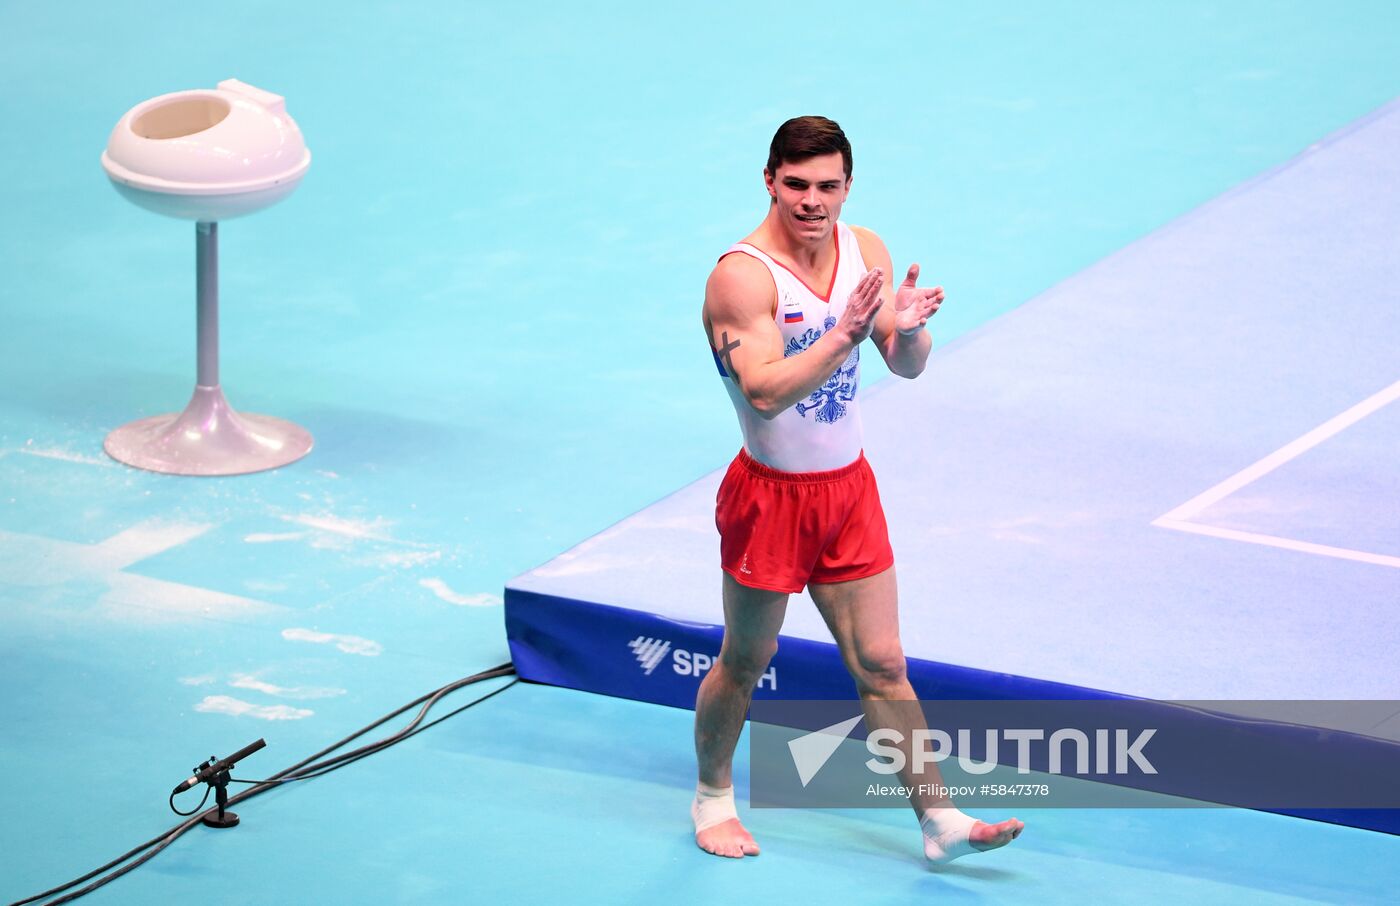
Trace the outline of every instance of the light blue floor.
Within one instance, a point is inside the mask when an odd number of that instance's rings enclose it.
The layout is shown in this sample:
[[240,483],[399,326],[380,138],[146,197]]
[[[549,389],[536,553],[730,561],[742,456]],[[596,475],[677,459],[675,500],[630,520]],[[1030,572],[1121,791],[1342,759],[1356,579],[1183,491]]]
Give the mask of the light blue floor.
[[[267,737],[243,776],[273,772],[430,688],[506,659],[499,598],[503,583],[732,456],[737,435],[697,327],[701,287],[716,254],[763,215],[760,173],[772,129],[791,114],[822,111],[843,122],[856,147],[856,181],[846,218],[881,230],[899,263],[914,257],[950,291],[937,336],[944,343],[1389,100],[1400,81],[1400,14],[1392,5],[1219,2],[1164,6],[1057,3],[978,14],[969,6],[811,4],[805,7],[500,4],[0,4],[0,118],[0,470],[0,899],[19,898],[79,874],[174,823],[162,800],[193,763]],[[684,826],[690,776],[688,714],[550,689],[518,687],[410,742],[331,776],[250,802],[239,830],[193,833],[91,901],[348,902],[711,900],[724,894],[901,901],[920,895],[1029,902],[1085,899],[1386,902],[1394,888],[1394,839],[1249,813],[1037,814],[1015,851],[946,876],[923,872],[905,815],[755,815],[766,854],[739,866],[699,857]],[[103,459],[101,437],[122,422],[183,406],[193,381],[193,228],[131,208],[106,185],[97,160],[111,126],[138,100],[231,77],[284,94],[316,157],[304,186],[278,209],[221,226],[224,386],[236,408],[294,419],[314,432],[318,448],[294,468],[240,479],[184,480],[131,471]]]

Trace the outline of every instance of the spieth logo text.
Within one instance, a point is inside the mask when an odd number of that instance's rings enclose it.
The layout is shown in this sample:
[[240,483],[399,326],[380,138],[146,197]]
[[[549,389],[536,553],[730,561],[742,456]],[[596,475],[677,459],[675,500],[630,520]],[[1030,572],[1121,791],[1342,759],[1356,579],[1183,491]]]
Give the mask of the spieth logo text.
[[[684,649],[674,648],[669,640],[640,636],[628,642],[640,668],[649,676],[670,654],[671,668],[678,675],[702,677],[713,665],[716,656],[700,652],[691,652]],[[778,689],[776,667],[770,666],[758,681],[756,688],[767,688],[774,692]]]

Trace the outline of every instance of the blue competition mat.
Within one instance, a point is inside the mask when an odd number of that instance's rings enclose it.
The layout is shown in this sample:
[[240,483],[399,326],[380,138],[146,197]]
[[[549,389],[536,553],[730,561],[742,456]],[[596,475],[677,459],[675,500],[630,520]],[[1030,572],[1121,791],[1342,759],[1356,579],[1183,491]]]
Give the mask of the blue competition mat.
[[[1400,277],[1400,104],[1392,103],[1279,167],[1221,196],[936,353],[922,378],[866,387],[867,454],[878,476],[896,551],[901,591],[902,633],[915,689],[926,698],[1400,699],[1400,676],[1390,669],[1400,637],[1400,328],[1395,299]],[[504,599],[512,656],[526,679],[687,708],[721,640],[720,573],[712,508],[721,468],[509,583]],[[855,695],[824,624],[804,594],[790,604],[780,648],[759,697],[840,698]],[[1400,831],[1390,812],[1362,812],[1330,819]],[[1343,727],[1393,740],[1395,728]],[[728,405],[717,385],[714,406]]]

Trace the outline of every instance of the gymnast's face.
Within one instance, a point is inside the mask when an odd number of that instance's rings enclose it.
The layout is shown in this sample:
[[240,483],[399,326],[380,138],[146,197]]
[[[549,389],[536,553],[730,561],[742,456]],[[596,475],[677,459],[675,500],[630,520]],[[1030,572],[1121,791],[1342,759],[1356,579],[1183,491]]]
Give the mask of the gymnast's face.
[[845,177],[843,158],[840,153],[832,153],[797,162],[783,162],[774,174],[765,170],[765,180],[777,211],[779,224],[792,236],[802,242],[818,242],[829,239],[849,191],[850,180]]

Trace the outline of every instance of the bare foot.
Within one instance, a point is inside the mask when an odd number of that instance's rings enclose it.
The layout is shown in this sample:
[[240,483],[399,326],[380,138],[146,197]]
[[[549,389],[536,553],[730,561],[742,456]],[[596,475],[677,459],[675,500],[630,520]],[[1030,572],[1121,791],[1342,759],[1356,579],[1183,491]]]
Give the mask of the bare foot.
[[976,851],[987,851],[1001,847],[1016,839],[1024,828],[1024,823],[1014,818],[992,825],[978,821],[969,834],[969,841]]
[[966,832],[966,836],[956,831],[945,833],[936,838],[924,836],[925,854],[930,863],[941,865],[973,852],[984,852],[1002,847],[1018,837],[1024,828],[1024,823],[1014,818],[994,824],[988,824],[979,820]]
[[733,858],[741,858],[746,855],[755,856],[759,854],[759,846],[737,818],[733,818],[696,833],[696,841],[698,846],[705,851],[715,855]]

